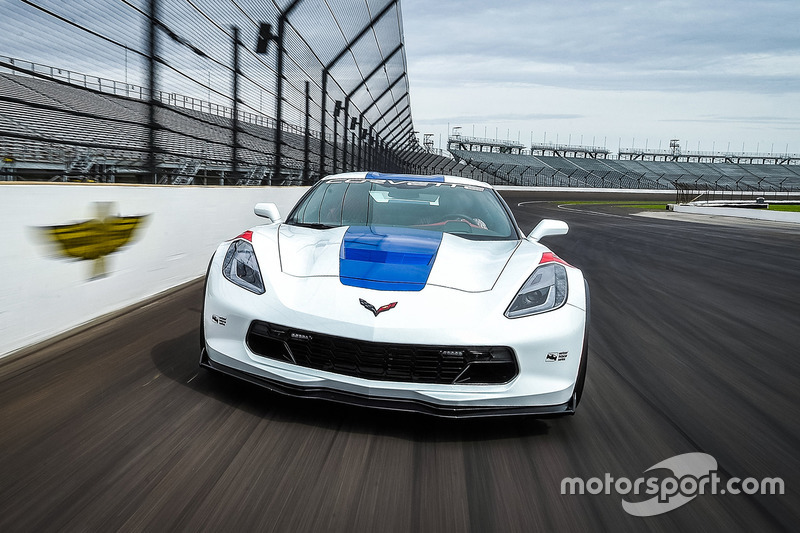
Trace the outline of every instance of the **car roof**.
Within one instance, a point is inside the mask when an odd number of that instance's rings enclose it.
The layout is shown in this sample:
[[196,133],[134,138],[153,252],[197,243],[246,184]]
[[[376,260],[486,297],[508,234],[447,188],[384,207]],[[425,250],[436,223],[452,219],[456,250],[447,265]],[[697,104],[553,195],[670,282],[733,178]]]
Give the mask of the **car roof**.
[[455,176],[439,175],[419,175],[371,172],[350,172],[326,176],[322,180],[355,178],[366,179],[402,181],[420,181],[436,183],[446,183],[466,185],[471,185],[493,189],[490,184],[473,179]]

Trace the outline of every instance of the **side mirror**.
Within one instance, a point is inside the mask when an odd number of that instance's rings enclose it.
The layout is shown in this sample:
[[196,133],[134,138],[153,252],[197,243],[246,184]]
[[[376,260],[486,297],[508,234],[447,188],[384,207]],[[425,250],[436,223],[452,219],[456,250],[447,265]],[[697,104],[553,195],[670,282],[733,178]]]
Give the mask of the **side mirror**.
[[254,212],[257,216],[269,219],[274,223],[278,223],[282,222],[282,219],[278,209],[275,203],[260,203],[256,204],[254,208]]
[[568,233],[569,227],[564,221],[549,219],[544,219],[536,226],[528,236],[530,240],[537,241],[544,237],[549,236],[563,235]]

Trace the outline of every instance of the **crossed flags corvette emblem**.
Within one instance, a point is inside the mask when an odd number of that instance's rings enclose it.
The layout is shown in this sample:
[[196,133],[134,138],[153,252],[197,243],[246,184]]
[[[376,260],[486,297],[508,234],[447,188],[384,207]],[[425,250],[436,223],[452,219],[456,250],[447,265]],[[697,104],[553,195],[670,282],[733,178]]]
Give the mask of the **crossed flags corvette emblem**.
[[359,299],[360,304],[367,309],[373,313],[376,318],[382,312],[390,310],[396,307],[397,303],[398,302],[394,302],[380,307],[376,309],[375,306],[363,299]]

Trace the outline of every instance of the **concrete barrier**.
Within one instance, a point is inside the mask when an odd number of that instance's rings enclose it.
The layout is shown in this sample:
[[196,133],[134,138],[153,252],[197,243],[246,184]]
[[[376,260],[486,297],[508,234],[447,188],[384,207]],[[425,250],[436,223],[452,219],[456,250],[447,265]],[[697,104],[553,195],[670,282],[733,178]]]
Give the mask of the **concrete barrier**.
[[275,202],[284,217],[305,191],[306,187],[185,187],[73,184],[26,184],[17,182],[0,184],[0,356],[67,331],[77,326],[203,275],[214,250],[221,241],[234,237],[249,227],[267,222],[252,213],[257,202]]
[[702,215],[735,217],[766,221],[796,223],[800,223],[800,213],[794,212],[790,212],[772,211],[764,209],[756,209],[725,207],[714,207],[683,205],[675,205],[672,210],[679,213],[698,214]]

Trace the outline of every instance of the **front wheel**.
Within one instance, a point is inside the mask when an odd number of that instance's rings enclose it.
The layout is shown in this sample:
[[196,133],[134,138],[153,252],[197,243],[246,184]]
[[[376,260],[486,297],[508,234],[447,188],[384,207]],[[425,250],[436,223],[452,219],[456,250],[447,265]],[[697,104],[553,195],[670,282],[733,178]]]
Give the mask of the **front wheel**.
[[590,296],[588,282],[584,280],[586,295],[586,315],[584,337],[581,356],[581,360],[573,394],[573,409],[577,408],[582,396],[584,388],[588,361],[588,341],[589,331],[590,309]]
[[205,349],[204,321],[205,311],[206,292],[208,283],[208,279],[210,271],[214,259],[213,255],[209,263],[205,277],[203,288],[203,301],[201,307],[201,312],[199,334],[199,342],[201,351]]

